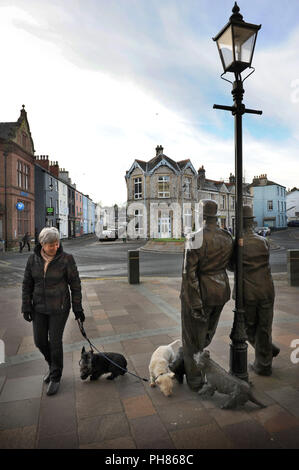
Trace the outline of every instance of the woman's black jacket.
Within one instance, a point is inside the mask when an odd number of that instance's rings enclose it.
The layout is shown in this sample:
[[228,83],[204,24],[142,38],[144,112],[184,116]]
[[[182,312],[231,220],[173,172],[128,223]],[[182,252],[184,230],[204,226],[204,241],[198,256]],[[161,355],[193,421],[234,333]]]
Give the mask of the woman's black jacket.
[[[28,259],[24,275],[22,290],[22,313],[30,312],[32,313],[36,312],[46,314],[56,314],[69,312],[72,298],[72,308],[75,315],[83,311],[82,306],[81,284],[76,264],[72,255],[64,252],[61,243],[54,258],[49,264],[46,272],[44,276],[44,260],[41,255],[41,245],[39,244],[34,248],[34,253]],[[71,291],[71,300],[70,295],[69,286]]]

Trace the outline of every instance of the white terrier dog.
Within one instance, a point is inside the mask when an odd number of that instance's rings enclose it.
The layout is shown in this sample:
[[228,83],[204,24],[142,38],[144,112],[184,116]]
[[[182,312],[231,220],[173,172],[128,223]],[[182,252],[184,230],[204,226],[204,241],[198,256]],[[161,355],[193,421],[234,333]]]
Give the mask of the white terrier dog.
[[149,366],[150,379],[150,383],[151,387],[155,387],[155,385],[158,385],[161,391],[165,396],[169,396],[172,394],[174,373],[169,370],[168,366],[170,362],[174,359],[175,355],[172,346],[181,341],[179,338],[168,345],[159,346],[152,355]]

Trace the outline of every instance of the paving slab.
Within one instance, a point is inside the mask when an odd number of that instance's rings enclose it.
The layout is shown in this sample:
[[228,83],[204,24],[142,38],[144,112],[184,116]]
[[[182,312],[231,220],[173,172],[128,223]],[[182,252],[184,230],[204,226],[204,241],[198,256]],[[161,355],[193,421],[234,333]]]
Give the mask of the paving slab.
[[237,423],[227,425],[222,427],[223,431],[227,436],[233,443],[236,448],[243,449],[271,449],[280,448],[278,441],[266,431],[264,427],[259,423],[252,420],[248,420]]
[[28,426],[0,431],[0,447],[2,450],[7,449],[34,449],[36,440],[36,431],[37,427],[33,425],[34,426]]
[[7,379],[4,386],[0,396],[0,403],[12,402],[22,400],[33,398],[39,398],[41,397],[43,382],[43,376],[32,376],[24,377],[13,379]]
[[33,425],[37,425],[39,416],[40,404],[40,399],[34,398],[35,399],[20,400],[22,401],[0,403],[0,430],[10,429],[30,426]]
[[207,424],[207,425],[191,427],[186,429],[170,432],[170,435],[176,448],[179,449],[233,449],[234,445],[216,423]]
[[131,438],[128,421],[124,413],[114,413],[103,416],[99,416],[81,419],[78,422],[78,433],[80,446],[95,443],[126,437]]

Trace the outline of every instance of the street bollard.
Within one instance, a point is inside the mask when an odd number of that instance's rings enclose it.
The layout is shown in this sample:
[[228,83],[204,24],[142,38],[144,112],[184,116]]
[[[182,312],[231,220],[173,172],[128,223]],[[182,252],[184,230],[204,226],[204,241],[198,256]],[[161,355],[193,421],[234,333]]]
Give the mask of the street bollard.
[[131,284],[139,284],[139,251],[133,250],[128,250],[128,282]]
[[291,286],[299,286],[299,250],[297,249],[290,249],[288,250],[287,251],[287,262],[288,280],[288,284]]

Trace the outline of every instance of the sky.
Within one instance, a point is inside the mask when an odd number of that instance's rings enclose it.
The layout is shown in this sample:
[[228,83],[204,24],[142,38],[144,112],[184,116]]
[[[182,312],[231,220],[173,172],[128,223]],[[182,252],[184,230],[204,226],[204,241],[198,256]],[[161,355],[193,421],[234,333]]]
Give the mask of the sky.
[[[234,1],[227,0],[0,0],[1,77],[0,82],[0,122],[16,121],[24,103],[37,155],[46,155],[68,171],[78,190],[104,205],[123,204],[126,200],[125,176],[135,159],[148,160],[154,157],[156,145],[162,145],[166,155],[176,161],[190,158],[196,170],[204,164],[208,179],[226,180],[234,170],[234,121],[231,113],[213,109],[213,103],[232,105],[231,85],[219,78],[223,71],[216,45],[212,39],[228,21]],[[244,83],[246,107],[263,110],[262,116],[246,114],[243,119],[243,142],[244,176],[249,183],[254,176],[266,173],[269,179],[289,188],[299,185],[298,145],[299,141],[299,0],[239,0],[238,4],[245,21],[262,25],[258,35],[252,66],[257,70]]]

